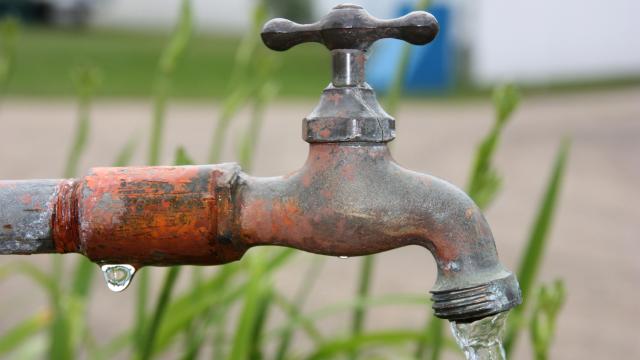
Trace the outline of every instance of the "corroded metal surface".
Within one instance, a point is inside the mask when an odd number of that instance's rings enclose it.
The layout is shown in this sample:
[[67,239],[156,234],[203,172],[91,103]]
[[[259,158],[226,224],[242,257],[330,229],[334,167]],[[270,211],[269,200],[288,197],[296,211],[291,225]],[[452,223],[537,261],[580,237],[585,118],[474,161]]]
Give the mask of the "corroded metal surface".
[[[287,246],[319,254],[337,256],[359,256],[381,252],[409,245],[419,245],[431,251],[438,266],[438,278],[433,290],[436,315],[449,319],[476,319],[509,309],[519,303],[520,295],[516,280],[500,263],[489,226],[478,208],[466,194],[454,186],[437,178],[404,169],[392,160],[386,144],[364,143],[335,143],[331,144],[312,144],[306,164],[301,170],[285,177],[264,179],[241,176],[236,205],[240,207],[238,234],[242,240],[251,246],[262,245],[276,245]],[[482,288],[471,295],[463,289]]]
[[79,237],[78,250],[95,262],[108,263],[126,263],[136,265],[170,265],[181,264],[214,265],[239,259],[246,248],[241,243],[233,243],[226,229],[219,228],[218,223],[225,223],[230,213],[231,195],[231,186],[238,171],[235,165],[211,166],[112,168],[98,168],[82,180],[78,202]]
[[319,103],[312,113],[303,120],[303,139],[310,143],[361,142],[387,142],[395,139],[395,120],[384,111],[379,104],[373,90],[365,83],[359,86],[347,87],[335,87],[331,85],[324,90]]
[[47,252],[54,252],[54,244],[52,238],[51,223],[53,211],[61,180],[34,180],[32,181],[0,181],[0,254],[27,254]]
[[98,263],[160,266],[184,264],[207,265],[222,264],[237,260],[251,247],[271,245],[285,246],[319,254],[335,256],[358,256],[372,254],[410,245],[418,245],[432,252],[437,264],[438,278],[432,291],[434,312],[437,316],[455,321],[470,321],[510,309],[521,301],[516,277],[500,264],[490,229],[479,209],[465,193],[443,180],[404,169],[393,161],[386,143],[394,138],[394,120],[381,109],[373,91],[364,81],[365,48],[380,37],[398,37],[414,43],[427,43],[437,33],[437,23],[426,12],[388,21],[373,19],[358,6],[338,6],[321,23],[302,26],[280,20],[268,23],[262,37],[270,47],[282,50],[303,41],[320,41],[333,50],[334,68],[333,83],[324,91],[318,106],[303,122],[303,138],[311,144],[307,161],[300,170],[283,177],[259,178],[243,174],[235,164],[170,167],[97,168],[80,180],[0,181],[0,253],[78,252]]
[[315,42],[324,44],[329,50],[340,49],[354,49],[365,50],[374,42],[383,38],[393,38],[403,40],[415,45],[425,45],[434,39],[439,29],[438,23],[432,15],[423,11],[416,11],[396,19],[384,20],[375,18],[360,6],[349,4],[336,6],[318,22],[311,24],[298,24],[286,19],[274,19],[266,23],[262,31],[262,39],[266,46],[277,51],[284,51],[296,45],[307,42]]

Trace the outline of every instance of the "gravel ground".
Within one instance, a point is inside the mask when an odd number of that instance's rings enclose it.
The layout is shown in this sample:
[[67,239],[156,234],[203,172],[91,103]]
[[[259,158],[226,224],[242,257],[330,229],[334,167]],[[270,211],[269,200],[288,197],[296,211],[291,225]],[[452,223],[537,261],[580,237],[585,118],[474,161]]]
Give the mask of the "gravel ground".
[[[505,132],[496,161],[504,179],[504,189],[487,213],[503,262],[512,270],[516,265],[562,136],[571,136],[573,146],[560,203],[540,277],[545,283],[561,277],[568,287],[568,299],[560,318],[552,357],[560,359],[628,359],[640,357],[640,311],[636,308],[640,297],[640,262],[637,255],[640,250],[640,208],[634,202],[640,195],[640,88],[621,90],[531,97],[526,99]],[[489,102],[456,102],[446,100],[404,104],[398,116],[398,134],[393,150],[396,160],[408,168],[433,174],[464,187],[475,145],[491,125],[492,112]],[[62,171],[73,130],[75,106],[71,101],[44,101],[9,99],[0,105],[0,178],[9,179],[58,177]],[[254,174],[267,176],[287,173],[302,165],[306,155],[306,145],[300,138],[300,119],[312,110],[313,102],[278,102],[269,108],[255,159]],[[81,168],[110,165],[120,147],[132,136],[145,133],[149,122],[151,105],[141,101],[100,101],[94,106],[90,145]],[[435,280],[435,265],[429,254],[415,246],[382,254],[379,258],[373,291],[380,294],[389,292],[426,293]],[[216,113],[216,105],[201,103],[178,103],[170,108],[167,128],[165,162],[169,163],[175,146],[183,144],[198,162],[204,160]],[[99,340],[111,337],[132,323],[133,291],[115,295],[97,281],[90,311],[91,324]],[[46,296],[22,276],[0,281],[0,333],[35,311],[46,306]],[[358,259],[329,259],[308,305],[309,309],[350,298],[358,267]],[[374,310],[368,324],[372,328],[421,325],[427,309],[403,308],[383,308]],[[309,257],[301,257],[287,272],[278,275],[276,283],[288,293],[297,287]],[[231,140],[224,159],[229,160],[249,114],[244,112],[230,131]],[[334,317],[320,324],[324,329],[336,331],[347,326],[349,319],[347,315]],[[23,257],[47,269],[51,256]],[[530,359],[527,341],[523,338],[516,359]],[[134,163],[142,164],[147,142],[142,138]],[[3,257],[0,265],[17,259]],[[73,262],[73,256],[66,256],[64,261]]]

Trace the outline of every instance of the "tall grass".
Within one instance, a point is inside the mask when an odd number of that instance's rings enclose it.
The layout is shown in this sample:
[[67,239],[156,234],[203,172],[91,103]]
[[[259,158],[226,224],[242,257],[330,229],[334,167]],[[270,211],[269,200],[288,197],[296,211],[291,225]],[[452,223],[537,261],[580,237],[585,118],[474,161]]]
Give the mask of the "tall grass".
[[[239,262],[226,265],[209,274],[196,267],[191,274],[192,280],[184,291],[176,292],[175,288],[180,276],[180,267],[167,269],[159,293],[152,296],[149,289],[149,275],[142,271],[135,280],[138,287],[135,324],[106,342],[94,340],[85,315],[96,268],[85,259],[79,260],[72,274],[70,286],[56,277],[22,261],[0,270],[0,279],[18,273],[35,281],[51,299],[50,308],[24,320],[0,337],[0,356],[8,354],[25,354],[26,348],[37,352],[36,357],[108,359],[122,355],[145,359],[177,352],[182,359],[197,359],[209,352],[214,359],[277,359],[392,358],[438,359],[445,353],[459,350],[447,333],[443,322],[428,315],[423,326],[416,329],[387,329],[371,331],[366,328],[367,310],[382,306],[414,308],[421,315],[430,304],[425,293],[372,296],[369,289],[376,275],[374,257],[363,258],[354,298],[309,312],[304,309],[322,269],[324,257],[303,255],[292,249],[254,249]],[[207,158],[212,164],[219,161],[229,136],[228,130],[242,108],[250,109],[250,120],[242,132],[236,156],[246,171],[251,169],[266,109],[280,88],[274,76],[278,64],[271,54],[262,49],[258,37],[259,30],[268,15],[264,2],[258,2],[253,10],[251,31],[243,39],[237,51],[235,64],[226,96],[221,105]],[[528,331],[536,359],[546,359],[555,333],[555,323],[565,296],[561,283],[545,286],[536,282],[560,189],[569,146],[565,140],[559,151],[518,269],[524,297],[524,305],[513,311],[508,324],[507,351],[512,352],[521,331]],[[466,190],[481,208],[487,208],[499,193],[503,182],[493,163],[505,127],[517,108],[520,96],[514,86],[503,86],[494,91],[495,118],[493,125],[477,147]],[[183,0],[178,22],[160,59],[153,88],[154,100],[147,162],[152,165],[161,163],[167,106],[170,100],[173,75],[189,46],[192,33],[192,16],[189,0]],[[78,120],[64,175],[75,176],[89,139],[91,101],[98,82],[98,69],[82,66],[75,73],[78,96]],[[285,296],[272,279],[276,272],[289,270],[288,263],[297,256],[310,264],[298,289],[292,297]],[[391,114],[395,113],[401,98],[403,77],[410,50],[405,51],[386,105]],[[334,316],[351,317],[351,326],[341,333],[325,333],[319,329],[318,322]],[[127,141],[114,162],[121,166],[127,164],[136,148],[136,138]],[[183,165],[195,162],[184,148],[177,148],[174,164]],[[310,348],[300,348],[295,340],[297,336],[304,336],[311,344]],[[53,274],[62,272],[62,264],[56,256]],[[37,346],[40,340],[48,341],[49,347]],[[155,306],[149,311],[149,300],[155,300]],[[276,314],[282,319],[275,324],[272,320]],[[425,8],[428,2],[424,1],[418,6]],[[0,42],[4,38],[0,27]]]

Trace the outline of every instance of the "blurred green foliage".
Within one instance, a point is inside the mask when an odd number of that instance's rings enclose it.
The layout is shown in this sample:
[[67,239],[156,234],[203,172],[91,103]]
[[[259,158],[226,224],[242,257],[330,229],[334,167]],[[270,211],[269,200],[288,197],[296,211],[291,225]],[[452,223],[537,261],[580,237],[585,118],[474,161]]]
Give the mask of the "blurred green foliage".
[[15,47],[18,34],[19,24],[17,20],[11,17],[0,19],[0,95],[4,94],[14,66],[15,58]]
[[566,297],[566,291],[563,281],[557,280],[550,286],[542,286],[539,290],[530,323],[530,335],[535,357],[538,360],[544,360],[548,359],[552,341],[555,336],[555,329],[558,315],[560,310],[564,304]]
[[[158,61],[163,55],[167,36],[162,34],[113,30],[87,30],[79,32],[36,28],[24,28],[15,47],[15,63],[11,81],[7,86],[6,92],[12,95],[45,96],[72,96],[76,93],[67,75],[77,63],[90,63],[100,68],[104,76],[98,95],[122,97],[148,97],[152,92],[152,86],[155,82]],[[241,41],[240,37],[230,36],[194,34],[181,60],[181,64],[175,68],[172,85],[172,97],[222,98],[227,95],[238,48]],[[305,44],[279,55],[283,66],[275,72],[287,96],[316,96],[328,82],[330,67],[328,52],[315,44]]]

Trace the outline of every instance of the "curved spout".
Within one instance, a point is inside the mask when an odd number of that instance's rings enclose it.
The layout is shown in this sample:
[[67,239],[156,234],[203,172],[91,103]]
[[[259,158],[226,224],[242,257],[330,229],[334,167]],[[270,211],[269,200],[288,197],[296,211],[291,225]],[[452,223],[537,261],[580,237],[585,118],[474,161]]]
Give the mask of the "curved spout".
[[419,245],[431,251],[437,263],[438,279],[432,291],[436,316],[453,320],[470,321],[510,309],[521,301],[516,278],[500,264],[489,226],[477,207],[469,197],[451,184],[431,176],[405,170],[392,160],[387,146],[383,143],[319,143],[311,145],[307,162],[301,170],[285,177],[267,178],[240,177],[236,198],[237,234],[247,246],[268,245],[287,246],[318,254],[338,256],[356,256],[377,253],[408,245]]

